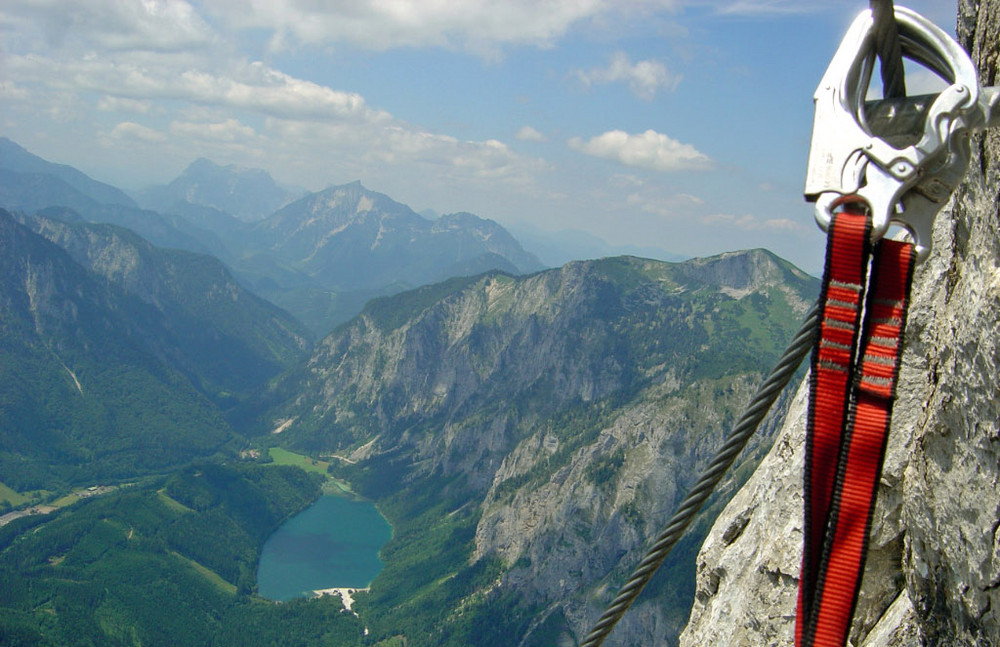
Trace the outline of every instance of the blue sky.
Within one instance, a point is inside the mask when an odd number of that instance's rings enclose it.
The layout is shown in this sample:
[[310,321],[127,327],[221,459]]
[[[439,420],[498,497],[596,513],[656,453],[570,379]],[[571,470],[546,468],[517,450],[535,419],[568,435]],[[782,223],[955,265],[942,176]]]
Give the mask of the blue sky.
[[[765,246],[811,272],[820,270],[823,239],[801,194],[812,119],[812,94],[847,26],[868,1],[828,0],[295,0],[86,0],[5,0],[0,7],[0,133],[50,161],[70,164],[98,179],[131,189],[169,182],[197,157],[268,170],[276,179],[315,190],[356,180],[418,210],[469,211],[515,228],[526,223],[544,231],[583,230],[617,245],[655,246],[680,254],[705,255],[736,249]],[[917,0],[904,3],[954,33],[955,3],[945,0]],[[908,82],[917,90],[924,81],[918,72]]]

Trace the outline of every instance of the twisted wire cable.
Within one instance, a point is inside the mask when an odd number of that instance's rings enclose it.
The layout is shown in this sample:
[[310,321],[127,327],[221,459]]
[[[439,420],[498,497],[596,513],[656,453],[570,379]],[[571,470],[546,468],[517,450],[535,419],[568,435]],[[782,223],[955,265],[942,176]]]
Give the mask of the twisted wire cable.
[[806,355],[812,347],[817,333],[820,309],[818,302],[810,310],[791,343],[758,391],[722,447],[716,454],[693,488],[687,495],[653,545],[586,637],[580,647],[599,647],[638,596],[681,537],[755,431]]
[[906,97],[903,62],[898,28],[895,20],[893,0],[869,0],[873,19],[876,50],[879,59],[883,93],[885,99]]

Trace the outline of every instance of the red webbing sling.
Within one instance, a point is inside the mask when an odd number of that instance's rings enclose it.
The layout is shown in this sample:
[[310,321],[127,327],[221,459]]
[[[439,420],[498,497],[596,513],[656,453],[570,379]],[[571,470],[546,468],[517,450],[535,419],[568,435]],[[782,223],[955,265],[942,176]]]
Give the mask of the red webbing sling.
[[[835,214],[830,226],[821,303],[821,329],[812,355],[809,421],[806,444],[804,545],[797,612],[795,638],[797,647],[842,647],[847,640],[863,572],[868,536],[888,434],[914,263],[913,244],[882,240],[871,247],[869,219],[859,204],[846,201],[843,211]],[[871,263],[870,290],[867,285],[869,259]]]

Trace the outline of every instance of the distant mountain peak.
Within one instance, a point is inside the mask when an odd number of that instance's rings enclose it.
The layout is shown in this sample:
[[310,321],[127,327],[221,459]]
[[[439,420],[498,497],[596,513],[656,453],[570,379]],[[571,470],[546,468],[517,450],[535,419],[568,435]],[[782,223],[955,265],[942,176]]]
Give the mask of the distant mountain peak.
[[261,225],[272,230],[285,230],[295,236],[312,229],[313,235],[322,238],[328,238],[350,226],[363,222],[374,212],[380,221],[388,219],[407,227],[421,226],[424,219],[404,205],[383,194],[365,188],[359,180],[341,185],[332,185],[321,191],[307,195],[283,207]]
[[220,165],[206,157],[199,157],[186,167],[176,179],[164,186],[151,187],[141,194],[140,199],[147,208],[165,212],[176,211],[178,204],[190,204],[213,208],[246,221],[254,221],[262,219],[300,196],[305,190],[280,186],[266,170],[235,165]]
[[214,169],[222,167],[206,157],[199,157],[190,164],[188,166],[185,170],[185,172],[195,170],[199,170],[203,168],[207,168]]
[[330,195],[348,195],[352,196],[365,194],[374,195],[384,195],[373,191],[364,186],[359,179],[348,183],[337,185],[331,185],[317,193],[319,194]]
[[794,280],[800,282],[809,281],[808,275],[766,249],[757,248],[746,250],[732,251],[705,258],[690,259],[680,264],[681,270],[685,275],[738,292],[751,291],[766,285],[775,285]]
[[[303,197],[299,200],[308,200],[315,196],[327,201],[336,200],[336,204],[356,202],[362,199],[362,197],[368,198],[369,202],[377,198],[381,198],[390,203],[397,204],[394,200],[383,194],[371,190],[364,186],[359,179],[345,184],[331,185],[320,191]],[[335,204],[334,202],[330,202],[331,207]],[[399,206],[406,208],[404,204]]]
[[266,178],[266,181],[275,182],[267,171],[263,169],[232,164],[221,165],[205,157],[199,157],[186,167],[178,178],[193,175],[216,174],[220,176],[256,176],[262,178]]

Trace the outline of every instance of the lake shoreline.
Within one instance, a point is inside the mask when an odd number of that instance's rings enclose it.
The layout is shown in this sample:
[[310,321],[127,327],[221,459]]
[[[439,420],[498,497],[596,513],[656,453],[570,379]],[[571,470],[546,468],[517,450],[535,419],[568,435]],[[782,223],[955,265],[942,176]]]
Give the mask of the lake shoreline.
[[321,597],[329,595],[335,595],[340,596],[342,602],[346,610],[352,612],[357,616],[357,613],[353,611],[352,607],[354,602],[353,595],[360,592],[369,592],[369,587],[360,588],[352,587],[331,587],[333,588],[318,589],[313,591],[315,597]]
[[[267,540],[262,549],[257,570],[258,594],[263,598],[280,601],[326,594],[339,594],[349,610],[353,601],[352,592],[364,591],[384,566],[379,555],[381,548],[392,538],[393,528],[372,502],[355,500],[331,494],[324,494],[312,505],[283,523]],[[341,586],[329,586],[337,582]]]

